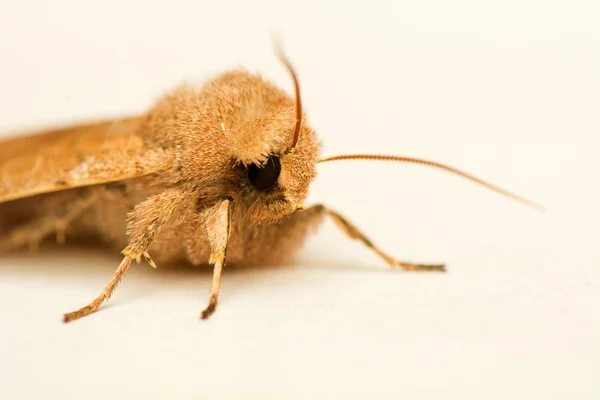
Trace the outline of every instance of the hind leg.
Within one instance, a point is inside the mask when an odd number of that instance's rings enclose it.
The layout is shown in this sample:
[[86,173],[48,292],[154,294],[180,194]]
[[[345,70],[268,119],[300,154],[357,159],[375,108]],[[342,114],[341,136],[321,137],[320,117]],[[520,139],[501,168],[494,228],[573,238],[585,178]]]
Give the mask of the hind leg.
[[[95,203],[102,194],[102,191],[95,190],[85,192],[75,199],[68,197],[62,202],[57,202],[51,201],[47,212],[22,225],[17,227],[0,237],[0,252],[6,252],[26,246],[32,251],[36,250],[40,242],[53,233],[56,233],[57,243],[64,243],[65,239],[65,232],[69,224],[79,217]],[[49,204],[42,204],[43,207]]]

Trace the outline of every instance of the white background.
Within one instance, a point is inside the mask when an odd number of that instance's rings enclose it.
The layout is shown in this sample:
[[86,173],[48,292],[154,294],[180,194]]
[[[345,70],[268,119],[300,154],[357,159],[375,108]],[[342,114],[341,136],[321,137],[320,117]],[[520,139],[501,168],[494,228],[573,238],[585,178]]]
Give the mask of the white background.
[[227,68],[242,66],[260,72],[289,91],[293,85],[272,51],[271,32],[279,31],[300,77],[305,108],[311,123],[324,141],[324,155],[359,152],[411,155],[449,163],[544,204],[548,210],[544,215],[444,172],[403,164],[352,162],[321,164],[307,204],[323,201],[349,217],[382,247],[401,259],[448,263],[447,274],[412,274],[389,269],[359,243],[349,241],[329,222],[311,239],[293,266],[229,270],[224,275],[219,309],[209,322],[197,318],[208,297],[210,270],[135,266],[102,312],[68,325],[60,323],[61,314],[83,305],[101,291],[119,262],[118,254],[108,251],[49,250],[35,257],[19,254],[0,257],[0,398],[132,398],[134,394],[150,398],[302,398],[313,397],[375,398],[562,398],[597,399],[600,395],[600,192],[598,188],[600,107],[600,3],[596,1],[420,1],[370,2],[302,1],[290,5],[278,1],[100,2],[3,0],[0,6],[0,134],[142,112],[165,91],[184,80],[200,82]]

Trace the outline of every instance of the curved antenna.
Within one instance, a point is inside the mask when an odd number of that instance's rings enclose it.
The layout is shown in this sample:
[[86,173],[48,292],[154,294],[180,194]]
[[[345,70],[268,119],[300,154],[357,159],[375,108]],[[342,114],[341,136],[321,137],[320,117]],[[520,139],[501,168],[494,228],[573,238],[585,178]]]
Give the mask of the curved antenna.
[[295,92],[296,114],[296,119],[293,138],[292,144],[288,151],[289,152],[293,151],[299,139],[301,126],[302,116],[302,107],[299,84],[296,73],[294,69],[289,60],[285,54],[283,48],[281,44],[278,40],[275,40],[275,48],[277,55],[280,60],[284,65],[292,77],[294,84]]
[[537,203],[503,189],[457,169],[443,164],[427,160],[409,157],[386,155],[356,154],[351,155],[342,155],[324,158],[319,160],[318,163],[339,160],[354,160],[359,159],[368,160],[391,161],[403,162],[424,165],[440,169],[460,176],[487,188],[524,204],[540,211],[544,211],[544,207]]

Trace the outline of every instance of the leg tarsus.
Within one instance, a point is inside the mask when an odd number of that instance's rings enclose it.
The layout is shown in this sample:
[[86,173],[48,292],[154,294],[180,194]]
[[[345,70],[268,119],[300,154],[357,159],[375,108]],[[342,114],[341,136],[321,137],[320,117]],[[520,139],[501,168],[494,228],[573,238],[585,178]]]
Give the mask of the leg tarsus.
[[231,228],[231,213],[230,200],[224,200],[213,208],[206,221],[206,227],[211,247],[211,255],[208,263],[214,264],[213,276],[211,283],[209,304],[206,309],[202,311],[201,318],[206,319],[212,315],[216,309],[218,301],[222,271],[226,261],[226,254]]
[[306,209],[304,212],[310,212],[318,214],[323,212],[328,215],[345,234],[352,239],[358,240],[371,249],[383,259],[392,267],[400,267],[406,271],[433,271],[444,272],[446,267],[442,264],[418,264],[397,260],[390,256],[379,248],[356,227],[353,224],[340,214],[330,209],[323,205],[319,204]]
[[64,314],[63,317],[63,322],[66,323],[76,320],[93,313],[98,311],[100,304],[105,300],[102,298],[96,298],[93,302],[86,306],[76,311]]
[[406,271],[430,271],[445,272],[446,270],[444,264],[416,264],[398,261],[399,260],[394,260],[394,262],[389,264],[392,266],[397,266],[401,268]]
[[214,297],[211,295],[208,306],[201,313],[201,319],[207,319],[213,314],[216,309],[218,302],[217,297]]
[[214,267],[213,276],[211,284],[210,295],[209,303],[206,309],[202,311],[201,315],[201,319],[206,319],[212,315],[216,309],[218,302],[218,297],[220,289],[220,283],[222,271],[225,261],[224,257],[215,262]]
[[87,305],[73,312],[68,313],[63,315],[63,322],[70,322],[88,315],[97,311],[104,301],[109,299],[116,288],[116,287],[127,271],[135,257],[125,256],[112,278],[111,280],[99,296]]

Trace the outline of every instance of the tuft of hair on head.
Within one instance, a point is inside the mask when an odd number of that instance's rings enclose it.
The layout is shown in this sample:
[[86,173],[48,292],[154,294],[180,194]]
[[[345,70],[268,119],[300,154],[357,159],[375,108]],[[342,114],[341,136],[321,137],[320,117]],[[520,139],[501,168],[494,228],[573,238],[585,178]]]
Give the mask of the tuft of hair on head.
[[293,134],[293,140],[291,146],[287,149],[287,153],[293,152],[299,140],[302,120],[302,105],[299,84],[296,72],[295,71],[284,51],[280,40],[276,37],[274,37],[274,45],[277,56],[284,65],[290,74],[293,80],[295,92],[296,118]]
[[412,157],[408,157],[388,155],[356,154],[341,155],[324,158],[319,160],[318,163],[340,160],[366,160],[393,161],[417,164],[431,167],[443,170],[460,176],[487,188],[498,193],[515,200],[539,211],[545,211],[544,207],[537,203],[515,194],[455,168],[436,162]]

